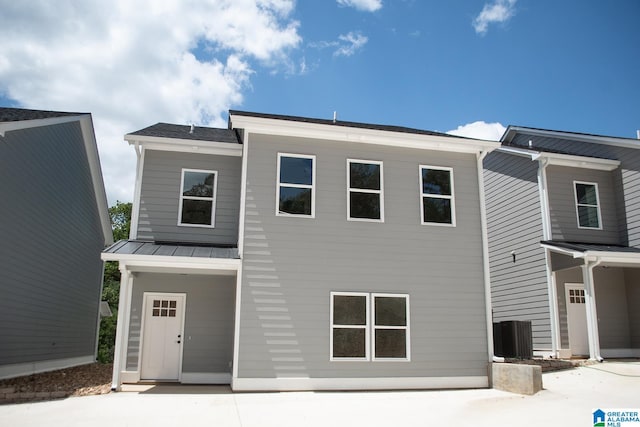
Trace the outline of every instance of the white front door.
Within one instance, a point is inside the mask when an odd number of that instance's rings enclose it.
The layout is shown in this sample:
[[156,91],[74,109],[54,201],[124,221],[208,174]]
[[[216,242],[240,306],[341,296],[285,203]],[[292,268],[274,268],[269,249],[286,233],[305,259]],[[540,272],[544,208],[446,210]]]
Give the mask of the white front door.
[[584,284],[565,284],[569,343],[572,355],[589,355],[585,298]]
[[183,341],[185,294],[172,294],[144,293],[144,318],[142,338],[141,380],[161,380],[178,381],[180,378]]

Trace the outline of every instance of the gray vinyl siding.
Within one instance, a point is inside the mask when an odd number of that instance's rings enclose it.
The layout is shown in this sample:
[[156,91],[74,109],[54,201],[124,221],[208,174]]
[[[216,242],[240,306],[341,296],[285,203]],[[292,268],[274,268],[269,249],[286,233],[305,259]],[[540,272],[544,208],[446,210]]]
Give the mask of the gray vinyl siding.
[[526,146],[529,140],[533,141],[534,146],[580,155],[619,160],[622,165],[612,173],[620,234],[621,243],[640,248],[640,149],[622,147],[605,144],[600,144],[556,138],[541,137],[524,134],[516,135],[513,144]]
[[[144,164],[141,188],[140,207],[137,238],[146,240],[188,242],[237,245],[241,174],[241,158],[233,156],[221,156],[150,150],[146,150],[144,156]],[[215,219],[215,228],[178,226],[178,220],[180,200],[180,191],[182,169],[196,169],[218,171]]]
[[625,269],[625,275],[627,286],[627,298],[629,323],[630,343],[630,348],[640,348],[640,269],[629,269]]
[[186,293],[185,322],[182,372],[209,373],[230,373],[233,356],[234,315],[236,276],[220,276],[138,273],[135,277],[133,286],[129,336],[126,366],[129,371],[137,371],[140,353],[142,310],[144,292]]
[[[621,240],[617,214],[614,181],[612,172],[594,170],[590,169],[555,166],[547,166],[547,175],[548,193],[552,236],[554,240],[608,244],[620,244]],[[597,184],[599,199],[601,230],[580,228],[578,226],[574,188],[574,181],[588,182]]]
[[0,360],[1,365],[81,357],[91,357],[95,355],[98,314],[103,264],[99,257],[104,244],[92,181],[80,126],[78,122],[6,132],[0,139],[0,195],[3,201],[0,217]]
[[[543,239],[540,200],[537,179],[537,171],[538,163],[526,158],[493,151],[485,158],[484,167],[488,233],[489,237],[490,265],[493,322],[512,320],[527,320],[532,322],[533,344],[535,349],[551,348],[549,301],[544,251],[539,242]],[[514,263],[512,251],[517,255]]]
[[[309,377],[367,377],[486,376],[487,348],[479,198],[475,155],[469,155],[320,140],[298,139],[250,134],[248,140],[247,185],[239,347],[239,378]],[[410,295],[411,362],[330,362],[330,291],[399,293]],[[315,218],[296,218],[275,216],[277,152],[316,155],[316,197]],[[346,167],[348,158],[383,162],[385,223],[347,221]],[[457,227],[420,225],[419,169],[421,165],[453,167]]]
[[[639,318],[637,314],[638,298],[632,299],[638,296],[640,287],[637,280],[640,276],[639,270],[632,268],[599,267],[594,269],[594,275],[595,291],[600,347],[604,349],[639,348],[637,338],[639,322]],[[584,284],[581,267],[558,271],[556,277],[561,348],[569,348],[568,325],[567,320],[565,284]]]
[[626,287],[624,268],[605,268],[599,267],[594,269],[594,277],[598,324],[600,345],[602,349],[607,349],[630,348],[630,337]]

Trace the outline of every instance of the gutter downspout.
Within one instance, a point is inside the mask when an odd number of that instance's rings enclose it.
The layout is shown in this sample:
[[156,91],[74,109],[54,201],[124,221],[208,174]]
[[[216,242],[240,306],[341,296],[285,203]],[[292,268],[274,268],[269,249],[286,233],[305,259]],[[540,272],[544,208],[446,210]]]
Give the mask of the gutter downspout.
[[481,151],[476,154],[477,160],[477,168],[479,192],[481,228],[483,263],[483,276],[485,295],[485,309],[487,333],[487,351],[489,363],[494,362],[504,362],[504,358],[494,356],[493,327],[490,272],[489,253],[486,208],[484,182],[483,161],[489,152]]
[[[549,249],[544,248],[545,262],[545,266],[547,282],[547,292],[549,300],[549,306],[551,341],[552,350],[551,356],[555,358],[559,358],[559,349],[560,347],[558,339],[560,335],[559,326],[559,319],[557,303],[557,290],[555,282],[555,278],[551,266],[551,257]],[[543,240],[552,240],[547,180],[546,169],[549,164],[549,158],[542,158],[538,156],[538,170],[537,175],[540,200],[543,235]]]
[[583,278],[585,289],[585,294],[588,335],[590,358],[591,360],[604,361],[600,354],[599,331],[597,319],[597,313],[595,297],[595,285],[593,277],[593,269],[603,262],[599,257],[595,261],[589,260],[585,260],[585,263],[582,267],[583,271]]

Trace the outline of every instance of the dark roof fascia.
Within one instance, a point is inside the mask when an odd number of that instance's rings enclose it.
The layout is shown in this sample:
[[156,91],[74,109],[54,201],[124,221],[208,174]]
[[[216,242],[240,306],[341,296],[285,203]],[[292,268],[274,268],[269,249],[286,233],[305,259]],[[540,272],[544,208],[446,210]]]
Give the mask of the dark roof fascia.
[[553,240],[540,241],[541,244],[571,251],[584,253],[591,252],[613,253],[634,254],[640,254],[640,248],[638,248],[620,245],[612,245],[592,243],[582,242],[572,242]]
[[510,145],[516,135],[520,134],[536,136],[543,136],[592,143],[619,146],[640,149],[640,140],[632,138],[599,135],[593,134],[553,130],[519,126],[509,125],[500,140],[503,145]]
[[289,121],[326,125],[386,131],[393,132],[435,136],[463,139],[472,139],[465,137],[438,132],[398,126],[375,124],[336,120],[311,118],[298,116],[272,114],[253,112],[234,110],[229,110],[229,126],[232,127],[231,118],[232,115],[260,118]]
[[198,126],[180,125],[160,122],[140,130],[125,135],[125,139],[134,139],[138,136],[174,140],[197,141],[216,142],[223,143],[240,144],[238,133],[233,130],[225,128],[218,128]]
[[19,108],[5,107],[0,107],[0,123],[23,121],[38,120],[63,117],[88,115],[89,113],[66,112],[42,110],[36,110]]

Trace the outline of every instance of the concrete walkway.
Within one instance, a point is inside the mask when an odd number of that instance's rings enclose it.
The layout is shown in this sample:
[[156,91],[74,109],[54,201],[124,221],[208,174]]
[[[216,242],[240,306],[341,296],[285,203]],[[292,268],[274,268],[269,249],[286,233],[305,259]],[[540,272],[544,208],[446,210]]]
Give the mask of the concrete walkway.
[[273,427],[350,426],[383,426],[387,427],[444,425],[453,426],[592,426],[592,412],[599,408],[623,408],[640,410],[640,362],[610,362],[564,371],[543,374],[544,390],[532,396],[523,396],[491,389],[448,391],[348,392],[231,393],[227,387],[195,386],[128,386],[129,391],[99,396],[77,397],[56,401],[0,406],[0,426],[80,426],[84,427],[143,426],[212,426]]

